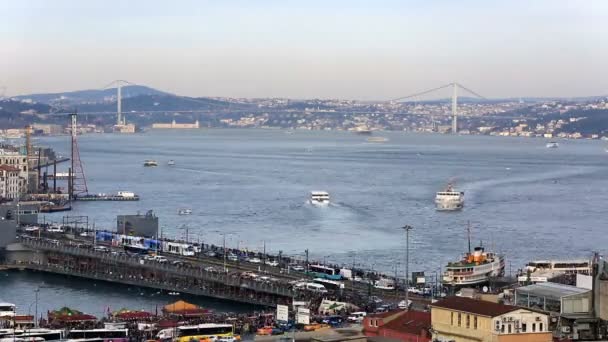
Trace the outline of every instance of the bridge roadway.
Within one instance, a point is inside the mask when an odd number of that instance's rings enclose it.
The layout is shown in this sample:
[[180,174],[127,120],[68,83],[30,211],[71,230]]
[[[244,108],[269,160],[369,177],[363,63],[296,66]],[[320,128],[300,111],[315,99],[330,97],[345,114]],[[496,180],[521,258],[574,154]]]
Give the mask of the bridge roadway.
[[153,261],[144,261],[135,256],[125,254],[121,255],[97,251],[46,240],[31,238],[21,238],[20,242],[26,247],[44,253],[45,258],[38,262],[23,262],[20,266],[29,269],[106,281],[138,286],[147,287],[170,291],[174,291],[265,306],[276,306],[276,304],[289,304],[292,300],[294,293],[288,283],[255,281],[251,279],[246,279],[235,273],[214,272],[197,267],[178,266],[168,263],[161,263]]
[[[142,259],[141,255],[124,254],[122,248],[108,246],[114,253],[98,251],[91,248],[82,248],[82,242],[90,242],[80,238],[71,240],[64,236],[57,240],[21,235],[20,243],[36,251],[42,251],[47,254],[46,263],[32,264],[25,265],[28,269],[76,276],[133,285],[187,293],[260,305],[274,306],[278,304],[291,302],[293,297],[302,298],[302,293],[293,291],[290,282],[312,278],[301,272],[287,271],[278,267],[256,263],[225,260],[226,272],[222,272],[224,265],[224,260],[202,254],[196,257],[188,257],[170,254],[162,254],[171,262],[163,263]],[[388,303],[396,303],[403,299],[403,293],[395,291],[382,290],[361,282],[344,281],[345,288],[339,293],[330,293],[336,298],[353,302],[358,306],[368,302],[368,296],[376,296]],[[429,300],[410,294],[411,299],[417,304],[426,305]],[[243,272],[252,272],[258,275],[257,281],[243,276]],[[174,265],[171,261],[182,261],[183,265]],[[261,276],[268,276],[267,281],[259,281]],[[308,294],[306,299],[313,297]]]

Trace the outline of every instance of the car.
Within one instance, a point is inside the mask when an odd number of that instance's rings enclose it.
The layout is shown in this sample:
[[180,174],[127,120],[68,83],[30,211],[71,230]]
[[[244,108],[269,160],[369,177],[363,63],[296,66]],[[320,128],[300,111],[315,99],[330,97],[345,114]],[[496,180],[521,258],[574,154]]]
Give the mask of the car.
[[326,324],[317,323],[313,323],[311,324],[305,325],[303,329],[305,331],[315,331],[320,329],[330,327]]
[[291,265],[290,268],[295,271],[301,272],[305,271],[305,267],[301,265]]
[[160,263],[164,263],[168,262],[168,259],[166,257],[158,255],[154,255],[152,260],[153,260]]
[[49,228],[48,227],[47,232],[52,233],[62,233],[64,232],[63,228],[54,226]]
[[279,265],[279,263],[277,261],[273,260],[268,260],[267,259],[266,264],[273,267],[278,267]]
[[48,241],[50,242],[50,243],[55,245],[59,245],[59,241],[54,239],[52,239]]
[[80,233],[79,236],[83,237],[87,237],[92,236],[92,234],[85,231],[84,231]]
[[175,266],[182,267],[180,266],[184,266],[184,262],[183,262],[179,260],[174,260],[176,261],[172,261],[171,264]]
[[29,226],[31,227],[26,227],[25,230],[27,232],[38,232],[40,228],[36,226]]
[[367,314],[366,312],[354,312],[350,314],[347,319],[349,322],[356,323],[360,323],[363,321]]
[[241,273],[241,277],[243,278],[250,279],[254,279],[258,277],[258,275],[252,272],[248,271]]
[[272,335],[272,333],[274,328],[270,326],[264,326],[266,327],[259,328],[257,331],[257,335],[261,335],[264,336],[268,335]]
[[205,253],[206,256],[211,257],[216,257],[217,254],[216,253],[212,251],[209,251]]
[[107,247],[103,246],[95,246],[94,249],[94,251],[103,252],[107,252],[110,250]]
[[261,263],[261,259],[260,259],[256,257],[252,257],[254,258],[250,258],[247,260],[251,263]]
[[206,267],[203,269],[207,272],[216,272],[216,269],[214,267],[210,266]]
[[231,261],[235,262],[238,261],[238,256],[234,254],[229,254],[227,257],[228,260]]

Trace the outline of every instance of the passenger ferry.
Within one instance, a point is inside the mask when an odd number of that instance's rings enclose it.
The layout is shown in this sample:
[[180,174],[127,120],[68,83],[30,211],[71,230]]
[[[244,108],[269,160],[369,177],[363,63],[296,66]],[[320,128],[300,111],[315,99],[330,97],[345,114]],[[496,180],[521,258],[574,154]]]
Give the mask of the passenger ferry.
[[560,145],[556,142],[552,141],[546,144],[547,149],[548,148],[558,148],[559,146]]
[[144,162],[144,166],[147,167],[154,167],[158,166],[158,165],[157,161],[153,160],[147,160]]
[[443,284],[447,286],[457,287],[466,286],[473,286],[487,283],[491,278],[503,276],[505,267],[504,257],[495,253],[485,251],[483,246],[475,247],[471,253],[470,232],[470,228],[467,228],[469,244],[469,250],[460,261],[449,262],[443,275]]
[[16,305],[11,303],[9,303],[3,302],[5,303],[0,302],[0,317],[14,317],[15,315],[16,309]]
[[85,341],[89,342],[93,341],[106,342],[129,342],[128,329],[98,329],[78,330],[74,330],[68,331],[67,336],[67,340],[76,342],[79,341]]
[[523,270],[518,275],[518,282],[522,283],[531,282],[531,283],[546,282],[556,277],[566,274],[581,274],[590,275],[592,272],[592,261],[585,259],[576,259],[574,260],[538,260],[529,262]]
[[330,197],[328,192],[322,191],[312,191],[310,194],[310,203],[314,205],[320,206],[324,206],[329,205],[330,201]]
[[449,183],[445,190],[436,193],[435,204],[436,202],[436,210],[441,211],[452,211],[461,210],[464,205],[464,192],[454,190],[454,189],[451,183]]
[[229,338],[234,337],[234,332],[232,324],[218,324],[206,323],[208,324],[203,324],[188,326],[179,326],[176,328],[170,328],[161,330],[157,335],[157,340],[162,341],[189,342],[193,340],[197,341],[209,338]]

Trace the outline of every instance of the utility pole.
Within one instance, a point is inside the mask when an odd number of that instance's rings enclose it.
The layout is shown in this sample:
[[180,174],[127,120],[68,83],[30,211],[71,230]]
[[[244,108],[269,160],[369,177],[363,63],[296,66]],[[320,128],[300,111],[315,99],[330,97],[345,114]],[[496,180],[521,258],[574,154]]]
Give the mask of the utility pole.
[[226,235],[224,232],[223,237],[223,260],[224,268],[224,272],[225,274],[227,270],[226,265],[226,256],[227,258],[226,251]]
[[305,250],[306,260],[306,274],[310,273],[309,272],[309,250],[307,249]]
[[410,225],[406,225],[401,228],[404,229],[406,233],[406,251],[405,280],[405,303],[408,311],[409,309],[409,232],[414,228]]
[[35,291],[35,327],[38,328],[38,294],[40,290],[40,287],[37,287]]

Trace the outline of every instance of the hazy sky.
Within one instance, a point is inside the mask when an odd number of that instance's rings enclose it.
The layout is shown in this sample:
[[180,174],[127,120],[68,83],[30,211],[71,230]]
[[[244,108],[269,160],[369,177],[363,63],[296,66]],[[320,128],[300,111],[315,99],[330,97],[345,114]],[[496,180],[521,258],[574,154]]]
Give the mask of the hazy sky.
[[184,95],[201,96],[389,99],[456,81],[488,97],[521,96],[579,96],[608,94],[608,1],[514,0],[503,1],[481,0],[358,1],[304,0],[299,1],[277,0],[158,1],[150,0],[54,1],[0,0],[0,88],[6,87],[6,95],[100,88],[117,78]]

